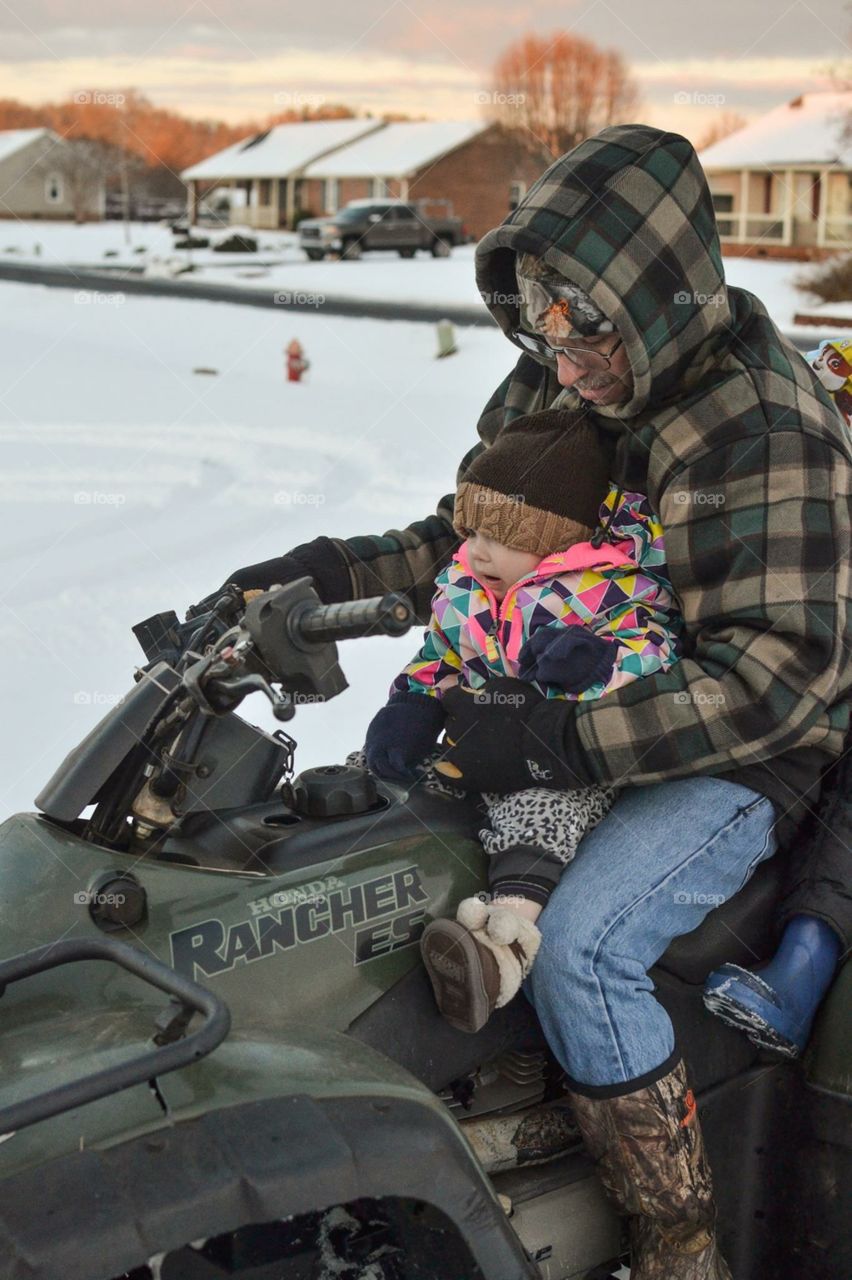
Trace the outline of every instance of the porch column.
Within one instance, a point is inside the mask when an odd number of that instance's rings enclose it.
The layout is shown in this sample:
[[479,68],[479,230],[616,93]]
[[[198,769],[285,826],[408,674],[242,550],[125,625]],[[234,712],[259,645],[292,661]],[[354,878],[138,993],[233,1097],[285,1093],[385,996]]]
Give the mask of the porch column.
[[828,170],[824,169],[819,172],[818,214],[817,219],[817,246],[822,247],[826,245],[827,241],[826,233],[827,227],[828,201]]
[[746,233],[749,210],[749,190],[750,170],[744,168],[741,172],[740,183],[740,216],[738,222],[738,228],[737,239],[740,243],[746,240]]
[[403,177],[400,181],[400,199],[407,202],[409,199],[409,181],[407,177]]
[[271,202],[273,212],[272,217],[272,227],[277,230],[280,226],[279,205],[279,181],[276,176],[270,179],[272,197]]
[[794,175],[792,169],[785,169],[784,174],[784,193],[782,243],[790,246],[793,242],[794,191]]

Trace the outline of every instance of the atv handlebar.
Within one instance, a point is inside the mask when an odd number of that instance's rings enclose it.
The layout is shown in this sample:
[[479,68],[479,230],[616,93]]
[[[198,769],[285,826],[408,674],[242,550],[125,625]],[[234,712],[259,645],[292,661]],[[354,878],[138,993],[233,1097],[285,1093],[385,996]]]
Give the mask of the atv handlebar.
[[412,608],[403,596],[390,592],[381,597],[362,600],[309,606],[291,615],[290,624],[295,639],[316,642],[336,641],[379,632],[395,636],[404,634],[410,627],[412,620]]

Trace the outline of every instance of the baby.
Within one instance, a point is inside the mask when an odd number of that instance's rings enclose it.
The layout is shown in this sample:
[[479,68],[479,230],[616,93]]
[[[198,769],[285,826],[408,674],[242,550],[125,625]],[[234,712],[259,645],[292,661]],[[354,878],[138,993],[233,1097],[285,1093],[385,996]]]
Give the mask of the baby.
[[[451,773],[435,748],[443,726],[442,696],[456,684],[487,697],[488,682],[502,675],[530,681],[546,698],[593,699],[644,675],[666,670],[676,661],[681,621],[670,592],[662,551],[662,531],[642,496],[611,488],[612,445],[583,412],[550,410],[518,419],[472,461],[455,497],[454,526],[464,540],[449,566],[438,575],[430,622],[422,648],[394,681],[388,702],[371,721],[364,746],[367,765],[375,774],[401,781],[435,782],[435,773]],[[423,933],[421,951],[443,1016],[457,1028],[474,1032],[515,994],[532,966],[541,938],[535,922],[584,834],[607,813],[615,790],[596,786],[570,791],[534,788],[508,794],[482,794],[489,825],[479,833],[489,861],[489,893],[460,902],[456,920],[434,920]]]

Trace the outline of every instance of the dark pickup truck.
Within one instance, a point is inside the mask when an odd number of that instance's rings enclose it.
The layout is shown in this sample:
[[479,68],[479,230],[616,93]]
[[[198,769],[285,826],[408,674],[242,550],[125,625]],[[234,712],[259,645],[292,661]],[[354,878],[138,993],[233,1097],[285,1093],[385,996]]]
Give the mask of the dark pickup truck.
[[437,217],[427,216],[422,205],[396,200],[354,200],[333,215],[302,220],[298,228],[300,246],[312,261],[332,256],[350,260],[360,258],[364,252],[374,250],[396,250],[401,257],[412,258],[418,249],[428,250],[436,257],[448,257],[453,246],[465,240],[461,219],[453,216]]

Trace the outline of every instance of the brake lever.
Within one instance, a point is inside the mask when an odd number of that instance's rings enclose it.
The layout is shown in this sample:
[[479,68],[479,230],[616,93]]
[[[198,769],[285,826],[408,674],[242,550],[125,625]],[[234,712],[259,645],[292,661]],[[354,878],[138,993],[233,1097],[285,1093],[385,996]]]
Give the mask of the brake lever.
[[232,680],[220,681],[214,679],[209,682],[211,686],[218,686],[230,693],[239,694],[240,700],[249,693],[255,691],[262,692],[268,699],[271,704],[273,714],[277,720],[285,721],[294,717],[295,709],[291,696],[278,694],[264,677],[258,673],[250,673]]

